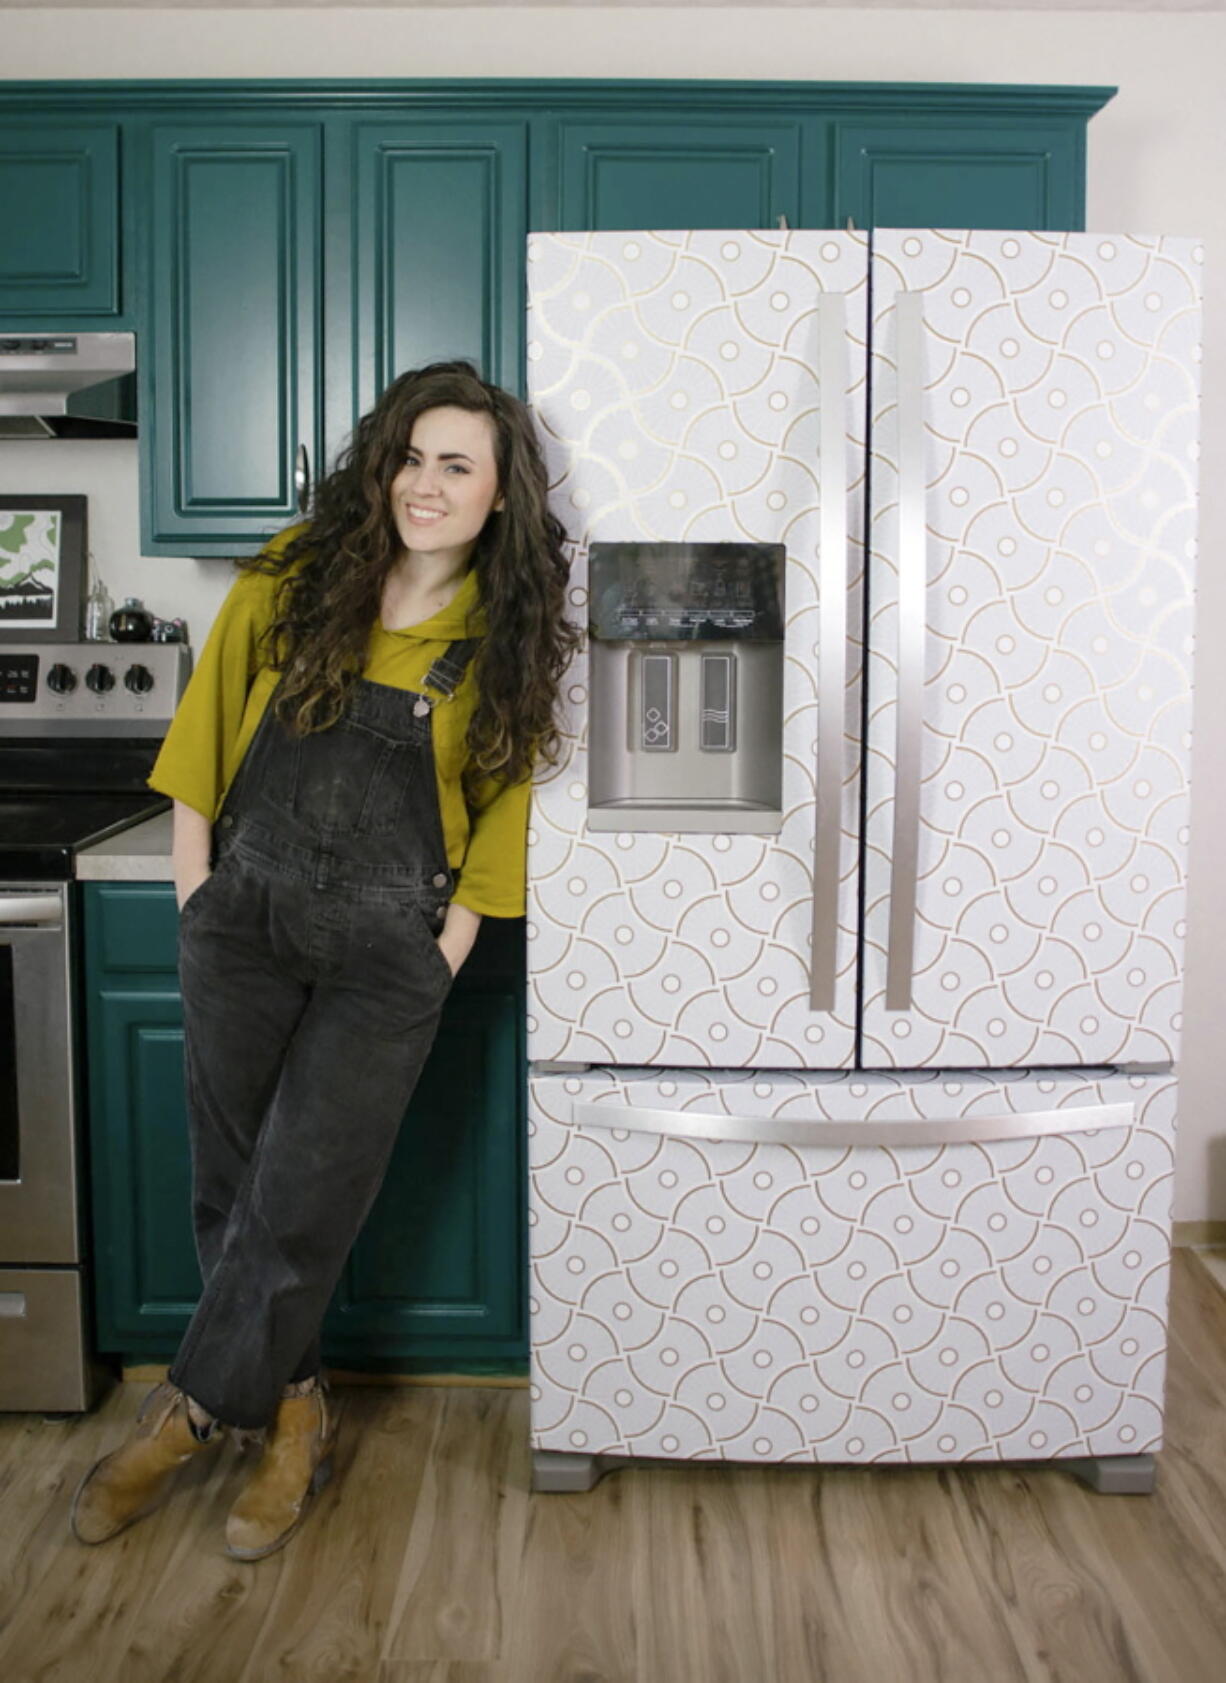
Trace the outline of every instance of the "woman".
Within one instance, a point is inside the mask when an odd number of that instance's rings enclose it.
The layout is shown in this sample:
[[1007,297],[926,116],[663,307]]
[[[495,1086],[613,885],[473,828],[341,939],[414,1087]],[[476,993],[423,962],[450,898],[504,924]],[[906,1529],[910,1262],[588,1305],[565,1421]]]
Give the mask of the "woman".
[[348,1253],[375,1196],[453,977],[469,954],[482,917],[522,913],[526,820],[532,760],[555,756],[554,701],[576,634],[564,621],[563,531],[548,511],[546,474],[526,408],[459,362],[403,374],[362,421],[336,471],[318,487],[310,522],[281,536],[245,568],[222,609],[153,771],[152,785],[172,797],[196,1241],[205,1288],[166,1381],[150,1395],[130,1440],[87,1472],[73,1502],[72,1528],[83,1542],[102,1542],[157,1505],[176,1467],[219,1441],[226,1427],[265,1432],[265,1452],[227,1521],[227,1550],[239,1559],[259,1559],[286,1542],[328,1471],[335,1428],[320,1377],[319,1324]]

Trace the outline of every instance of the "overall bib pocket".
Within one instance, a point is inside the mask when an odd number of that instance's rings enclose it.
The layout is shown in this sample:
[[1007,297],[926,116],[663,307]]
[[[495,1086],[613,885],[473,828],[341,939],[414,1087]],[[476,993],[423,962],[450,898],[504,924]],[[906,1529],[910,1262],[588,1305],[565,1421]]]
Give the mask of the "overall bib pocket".
[[290,736],[274,762],[280,786],[268,789],[271,798],[308,831],[321,835],[377,838],[393,834],[405,821],[405,805],[418,794],[424,736],[428,735],[428,721],[409,720],[416,728],[402,735],[375,727],[363,719],[345,717],[328,730],[299,737]]

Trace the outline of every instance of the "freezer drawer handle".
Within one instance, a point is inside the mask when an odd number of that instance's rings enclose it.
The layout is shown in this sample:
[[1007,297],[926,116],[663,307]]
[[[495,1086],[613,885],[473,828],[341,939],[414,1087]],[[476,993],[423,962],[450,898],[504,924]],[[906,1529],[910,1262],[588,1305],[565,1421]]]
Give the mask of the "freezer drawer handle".
[[848,575],[846,438],[845,413],[848,373],[845,295],[823,294],[819,307],[820,448],[819,695],[810,975],[810,1007],[816,1011],[832,1011],[836,996],[847,635]]
[[897,295],[898,552],[898,641],[895,776],[885,1008],[889,1010],[911,1009],[917,883],[926,599],[926,533],[924,423],[923,294],[903,291]]
[[571,1106],[571,1122],[577,1126],[645,1132],[686,1139],[844,1149],[855,1147],[934,1147],[957,1144],[1008,1141],[1053,1134],[1068,1135],[1109,1128],[1131,1127],[1135,1119],[1134,1106],[1128,1102],[1015,1113],[977,1114],[943,1119],[832,1121],[824,1118],[731,1116],[639,1107],[634,1105],[575,1101]]

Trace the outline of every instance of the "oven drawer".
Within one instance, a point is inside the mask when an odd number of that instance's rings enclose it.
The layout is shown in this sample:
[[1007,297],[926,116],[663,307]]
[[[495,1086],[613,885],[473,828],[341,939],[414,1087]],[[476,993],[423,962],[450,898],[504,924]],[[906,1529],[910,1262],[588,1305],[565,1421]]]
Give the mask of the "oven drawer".
[[0,1411],[71,1412],[90,1408],[93,1396],[92,1368],[85,1355],[82,1279],[77,1269],[14,1269],[0,1268]]

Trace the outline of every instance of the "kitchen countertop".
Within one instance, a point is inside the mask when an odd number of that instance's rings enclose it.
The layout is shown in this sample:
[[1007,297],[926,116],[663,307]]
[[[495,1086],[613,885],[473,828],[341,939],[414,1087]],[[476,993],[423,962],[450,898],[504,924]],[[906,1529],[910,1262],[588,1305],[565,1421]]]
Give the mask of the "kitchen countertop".
[[172,880],[171,858],[172,812],[167,810],[132,827],[107,840],[80,851],[76,856],[76,878],[87,881],[149,881],[168,882]]

